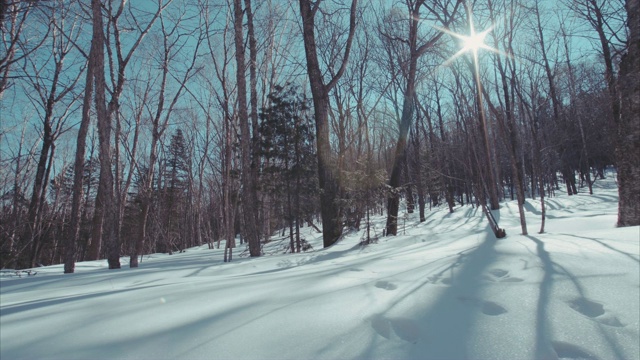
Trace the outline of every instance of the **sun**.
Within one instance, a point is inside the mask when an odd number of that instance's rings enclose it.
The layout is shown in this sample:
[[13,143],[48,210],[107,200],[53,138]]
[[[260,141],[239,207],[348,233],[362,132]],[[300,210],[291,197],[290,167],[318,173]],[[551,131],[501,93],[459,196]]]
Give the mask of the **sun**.
[[459,41],[460,49],[455,54],[445,61],[442,65],[447,66],[457,58],[464,54],[470,52],[473,56],[475,61],[477,61],[478,51],[482,49],[507,56],[509,55],[486,44],[485,41],[486,36],[494,29],[494,25],[492,25],[488,28],[480,32],[476,32],[473,20],[472,10],[469,7],[468,12],[468,34],[462,34],[449,29],[436,26],[433,27],[453,37]]
[[485,38],[489,31],[490,30],[486,30],[479,33],[473,33],[468,36],[461,35],[457,34],[461,42],[463,52],[464,51],[470,51],[475,52],[482,48],[486,49],[489,48],[484,42]]

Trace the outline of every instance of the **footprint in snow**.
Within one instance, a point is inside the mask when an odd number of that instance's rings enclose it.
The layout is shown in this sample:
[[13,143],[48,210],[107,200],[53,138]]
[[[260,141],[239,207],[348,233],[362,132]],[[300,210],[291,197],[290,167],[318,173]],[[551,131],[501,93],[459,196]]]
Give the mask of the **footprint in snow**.
[[379,288],[387,290],[393,290],[397,289],[397,286],[394,284],[390,282],[386,281],[377,281],[375,285],[378,289]]
[[482,313],[486,315],[493,316],[497,316],[508,312],[506,309],[497,303],[490,301],[485,301],[477,298],[469,297],[458,297],[457,299],[463,303],[472,306],[479,307]]
[[507,275],[508,275],[509,272],[505,270],[501,269],[493,269],[489,271],[490,274],[497,278],[501,278]]
[[576,359],[585,360],[598,360],[598,357],[597,357],[586,350],[576,345],[569,343],[557,341],[552,341],[552,346],[557,355],[558,359],[571,359],[578,360]]
[[523,279],[516,277],[512,277],[509,275],[509,271],[502,269],[493,269],[489,271],[490,276],[487,277],[490,281],[507,282],[520,282],[524,281]]
[[428,277],[429,282],[430,282],[433,284],[440,284],[447,285],[447,286],[452,284],[452,279],[450,278],[442,278],[441,280],[441,276],[438,275],[434,276]]
[[376,315],[371,318],[371,326],[377,333],[387,339],[391,340],[394,334],[399,338],[405,341],[410,342],[415,344],[421,335],[421,329],[413,320],[406,318],[388,318],[381,315]]
[[616,316],[605,311],[603,304],[581,297],[579,297],[566,302],[571,308],[579,313],[605,325],[616,327],[625,327]]

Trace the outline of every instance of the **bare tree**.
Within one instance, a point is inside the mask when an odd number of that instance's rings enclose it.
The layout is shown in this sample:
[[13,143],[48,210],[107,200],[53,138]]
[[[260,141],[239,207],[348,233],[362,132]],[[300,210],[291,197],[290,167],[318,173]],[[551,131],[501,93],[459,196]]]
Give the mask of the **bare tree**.
[[[49,5],[27,1],[12,1],[10,2],[2,2],[0,6],[0,32],[1,36],[0,49],[3,50],[0,56],[0,100],[2,99],[5,92],[12,84],[10,80],[18,76],[13,73],[13,69],[21,62],[26,59],[42,46],[49,36],[52,26],[47,26],[45,32],[36,36],[28,32],[30,22],[33,24],[34,13],[38,7],[43,8],[44,11],[48,11]],[[37,26],[30,27],[37,29]]]
[[112,125],[106,102],[106,82],[105,78],[104,49],[105,42],[102,9],[100,0],[91,0],[93,30],[92,43],[96,45],[92,60],[95,65],[94,71],[95,97],[95,107],[97,115],[97,123],[99,142],[99,151],[100,171],[98,189],[96,201],[96,212],[99,216],[94,217],[94,235],[97,230],[105,240],[109,269],[120,269],[120,245],[117,241],[116,232],[117,222],[114,191],[114,184],[112,168],[111,135]]
[[[419,34],[419,25],[421,21],[420,11],[423,6],[446,28],[453,19],[461,1],[447,1],[428,4],[423,0],[404,0],[408,12],[407,19],[409,23],[407,38],[399,38],[393,34],[381,33],[391,41],[400,41],[405,44],[408,58],[404,64],[406,81],[400,121],[399,134],[397,141],[393,166],[388,184],[393,189],[397,189],[400,185],[401,174],[406,155],[407,137],[415,113],[415,94],[418,59],[436,44],[444,33],[439,32],[418,44],[418,40],[423,37]],[[399,195],[397,191],[392,191],[388,197],[386,236],[397,235],[397,226],[399,206]]]
[[83,183],[85,159],[86,139],[90,123],[91,103],[93,92],[94,73],[95,61],[93,60],[95,52],[95,43],[92,42],[92,46],[89,54],[84,93],[80,126],[77,137],[76,151],[74,163],[74,174],[72,200],[70,220],[70,224],[66,238],[64,261],[64,273],[74,273],[75,267],[77,245],[79,238],[81,215],[80,207],[83,196]]
[[[168,126],[174,109],[186,87],[187,82],[197,70],[196,63],[199,53],[199,48],[203,40],[203,33],[195,30],[187,29],[185,33],[181,33],[183,24],[181,23],[185,14],[181,9],[176,18],[169,21],[165,19],[164,13],[159,13],[162,39],[160,66],[161,72],[157,103],[154,111],[148,106],[152,120],[152,138],[150,147],[149,162],[147,167],[141,192],[140,232],[130,249],[130,267],[138,267],[138,255],[142,254],[145,238],[147,234],[147,224],[150,207],[155,171],[154,171],[158,155],[158,144]],[[175,73],[176,69],[171,68],[171,63],[177,63],[180,50],[186,52],[184,40],[179,40],[196,35],[191,57],[183,60],[187,61],[187,68],[183,70],[182,77],[177,77]],[[165,105],[167,95],[167,85],[170,79],[174,80],[178,88],[173,95],[170,102]]]
[[[551,99],[553,111],[553,119],[558,127],[565,122],[562,116],[561,99],[558,93],[558,81],[551,64],[548,46],[544,33],[544,28],[541,19],[542,16],[538,2],[535,2],[535,6],[533,9],[536,19],[536,34],[538,37],[538,44],[542,58],[544,68],[548,83],[549,91],[549,95]],[[566,156],[561,157],[562,164],[561,172],[564,178],[567,188],[568,195],[572,195],[578,192],[575,187],[575,180],[572,168]],[[565,144],[561,143],[560,146],[564,150]],[[560,151],[563,153],[566,151]]]
[[[497,120],[503,142],[508,152],[509,162],[511,166],[511,174],[515,187],[522,233],[524,235],[528,234],[524,209],[525,198],[522,165],[518,154],[520,150],[518,130],[516,120],[515,90],[514,85],[516,74],[515,60],[512,55],[510,62],[506,56],[504,61],[500,53],[494,55],[495,66],[500,76],[497,92],[502,95],[499,99],[501,109],[500,111],[487,100]],[[496,31],[491,32],[494,40],[493,47],[497,50],[503,48],[507,54],[513,53],[513,44],[516,31],[516,23],[521,14],[516,12],[515,2],[511,1],[508,6],[505,2],[503,13],[510,13],[509,17],[504,16],[503,21],[506,30],[502,40],[504,44],[500,44],[499,37]],[[496,14],[500,8],[500,4],[494,7],[492,1],[488,0],[490,18],[493,24],[498,21]]]
[[343,74],[347,65],[356,28],[356,15],[358,0],[352,0],[349,12],[349,28],[342,58],[337,71],[326,84],[324,78],[318,55],[318,48],[316,44],[316,28],[315,21],[321,5],[322,1],[299,0],[307,68],[313,101],[315,117],[319,185],[322,192],[320,196],[323,227],[323,241],[324,247],[330,246],[338,240],[342,232],[340,207],[337,201],[340,191],[339,176],[335,162],[332,157],[329,134],[328,112],[329,108],[329,93]]
[[[255,158],[255,145],[251,139],[247,97],[244,33],[243,28],[244,11],[241,0],[234,0],[233,6],[234,14],[234,35],[236,67],[237,96],[238,112],[241,134],[242,183],[243,187],[242,195],[244,228],[243,234],[249,244],[250,256],[260,256],[260,244],[257,193],[257,164]],[[250,39],[251,69],[251,103],[252,107],[251,120],[253,124],[254,137],[257,129],[257,114],[256,71],[255,67],[256,47],[255,38],[253,30],[253,19],[250,0],[245,0],[247,17],[249,22]]]
[[[236,204],[234,200],[236,189],[236,184],[232,175],[235,171],[234,164],[234,145],[236,141],[236,123],[237,117],[234,113],[232,95],[234,88],[233,83],[229,77],[229,71],[232,58],[229,42],[233,40],[231,31],[233,19],[227,8],[213,6],[205,2],[202,6],[206,35],[207,56],[212,66],[213,77],[206,76],[202,77],[220,115],[221,123],[215,122],[209,106],[205,107],[208,121],[212,121],[219,151],[217,159],[207,156],[210,164],[219,161],[214,167],[219,176],[214,179],[216,186],[220,191],[215,198],[221,205],[216,206],[217,214],[216,220],[217,226],[214,232],[219,249],[222,238],[226,238],[224,257],[225,262],[232,260],[233,250],[235,246],[235,234]],[[222,22],[222,27],[216,27],[216,22]],[[212,77],[216,81],[211,81]]]
[[588,23],[596,33],[605,67],[605,78],[610,97],[610,101],[613,123],[617,125],[620,120],[620,106],[615,65],[615,58],[623,49],[616,49],[616,44],[625,44],[624,34],[626,33],[624,25],[624,0],[603,1],[595,0],[573,0],[567,2],[569,7],[576,12],[577,15]]
[[[41,228],[43,217],[43,207],[46,201],[47,190],[54,156],[56,139],[65,131],[65,123],[69,115],[74,109],[74,105],[78,97],[74,92],[76,84],[84,70],[80,60],[74,60],[70,55],[74,49],[71,39],[78,38],[81,29],[80,25],[74,21],[67,25],[69,8],[62,8],[47,17],[43,14],[51,30],[49,54],[42,54],[42,57],[31,57],[26,60],[24,72],[31,89],[24,93],[34,105],[40,114],[42,122],[42,146],[38,160],[29,209],[27,228],[25,229],[24,240],[31,244],[31,250],[29,263],[32,267],[36,265],[42,245],[41,240]],[[63,34],[67,30],[71,34]],[[40,59],[45,59],[41,64]]]
[[[0,159],[0,166],[1,176],[5,179],[3,183],[2,191],[4,199],[9,199],[8,195],[10,194],[10,214],[4,212],[3,217],[2,235],[0,245],[0,268],[11,268],[16,266],[17,256],[25,246],[20,241],[20,237],[23,233],[25,218],[24,220],[25,209],[28,205],[25,193],[29,179],[31,179],[30,172],[33,165],[37,146],[40,141],[34,141],[31,145],[28,143],[27,130],[30,117],[24,115],[24,117],[17,146],[7,146],[9,153],[8,157]],[[11,144],[3,133],[3,143],[7,145]],[[9,165],[14,162],[14,166]],[[14,170],[9,170],[12,166]]]
[[[100,141],[107,140],[111,143],[111,129],[114,116],[119,116],[120,101],[126,78],[126,69],[134,54],[162,11],[171,1],[164,5],[163,0],[158,0],[155,10],[151,17],[145,24],[134,22],[137,32],[128,51],[123,48],[121,35],[128,31],[121,29],[119,21],[125,12],[127,4],[126,0],[121,0],[114,9],[112,2],[108,2],[108,28],[106,32],[109,36],[106,40],[102,34],[102,40],[107,46],[111,83],[111,95],[106,112],[104,122],[109,124],[109,129],[103,129],[102,135],[99,134]],[[93,220],[93,229],[88,257],[94,260],[100,257],[103,234],[110,236],[110,230],[103,231],[103,226],[109,226],[114,228],[113,243],[112,250],[114,254],[111,255],[114,268],[119,268],[115,263],[115,248],[119,251],[120,246],[118,235],[118,216],[115,217],[115,224],[111,225],[105,221],[104,216],[113,216],[107,213],[103,206],[112,206],[116,214],[121,213],[117,207],[118,199],[103,192],[109,191],[109,194],[114,194],[113,185],[113,180],[111,180],[111,190],[106,189],[107,185],[99,186]],[[105,77],[104,62],[104,49],[102,55],[98,55],[102,60],[102,73],[93,75]],[[95,77],[96,83],[103,81]],[[98,94],[98,89],[96,85],[96,102]],[[96,107],[99,120],[100,116],[98,107]],[[103,182],[108,180],[105,173]],[[114,205],[105,203],[115,201]],[[109,135],[109,139],[100,137]],[[102,168],[101,161],[101,172],[107,170]],[[105,27],[101,18],[100,23]],[[107,144],[103,150],[107,150]],[[107,162],[112,163],[111,158]],[[106,87],[106,77],[104,83]]]

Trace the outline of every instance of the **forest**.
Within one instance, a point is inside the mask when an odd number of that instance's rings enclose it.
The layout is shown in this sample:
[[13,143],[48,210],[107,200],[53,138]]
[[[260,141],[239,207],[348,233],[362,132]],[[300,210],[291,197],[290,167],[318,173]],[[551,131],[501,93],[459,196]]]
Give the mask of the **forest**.
[[[593,185],[615,169],[620,198],[617,226],[640,226],[640,6],[638,0],[332,0],[155,0],[151,1],[93,0],[0,1],[0,265],[1,269],[24,269],[64,263],[64,273],[73,273],[76,261],[107,259],[110,269],[121,268],[120,257],[128,254],[131,267],[137,267],[142,254],[176,253],[195,246],[224,247],[224,262],[239,256],[259,257],[273,234],[287,235],[290,253],[305,251],[308,246],[300,230],[306,226],[322,233],[324,248],[332,245],[352,229],[367,229],[366,243],[397,234],[403,213],[417,212],[422,222],[432,208],[482,207],[488,220],[504,199],[517,201],[522,235],[544,231],[545,200],[558,194],[594,193]],[[525,199],[540,201],[541,228],[527,228]],[[385,231],[368,231],[372,215],[387,216]]]

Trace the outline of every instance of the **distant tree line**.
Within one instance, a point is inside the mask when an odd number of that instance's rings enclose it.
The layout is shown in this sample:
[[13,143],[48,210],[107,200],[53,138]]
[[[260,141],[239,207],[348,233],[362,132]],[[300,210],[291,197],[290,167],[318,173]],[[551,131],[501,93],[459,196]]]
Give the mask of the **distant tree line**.
[[[110,268],[120,268],[120,257],[128,254],[131,267],[137,267],[144,254],[179,252],[194,246],[224,247],[224,261],[232,261],[234,255],[262,256],[262,247],[278,230],[286,237],[289,253],[304,251],[307,245],[300,229],[308,226],[323,232],[324,246],[335,244],[346,229],[366,229],[366,244],[381,235],[397,235],[402,214],[417,211],[421,222],[434,207],[480,206],[496,210],[503,199],[518,203],[522,234],[528,234],[525,201],[540,200],[543,233],[546,198],[559,194],[594,193],[593,183],[613,174],[607,170],[616,167],[620,198],[618,226],[640,224],[640,159],[638,1],[564,0],[553,4],[530,0],[341,0],[337,1],[163,0],[143,3],[119,0],[0,1],[0,268],[25,268],[64,262],[66,273],[74,272],[75,261],[107,259]],[[457,34],[469,35],[473,25],[477,32],[487,30],[483,48],[462,50]],[[387,215],[386,229],[371,228],[371,215]]]

